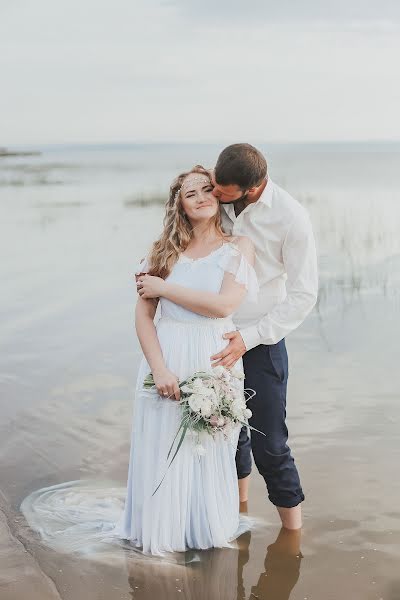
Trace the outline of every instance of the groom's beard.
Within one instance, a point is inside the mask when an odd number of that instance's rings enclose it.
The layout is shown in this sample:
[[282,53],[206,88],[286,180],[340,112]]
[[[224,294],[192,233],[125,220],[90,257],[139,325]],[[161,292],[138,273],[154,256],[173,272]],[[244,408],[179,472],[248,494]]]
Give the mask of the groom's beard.
[[233,204],[243,202],[247,199],[248,193],[249,192],[245,192],[242,196],[236,199],[229,201],[225,201],[221,202],[220,200],[220,204],[224,205],[225,204]]

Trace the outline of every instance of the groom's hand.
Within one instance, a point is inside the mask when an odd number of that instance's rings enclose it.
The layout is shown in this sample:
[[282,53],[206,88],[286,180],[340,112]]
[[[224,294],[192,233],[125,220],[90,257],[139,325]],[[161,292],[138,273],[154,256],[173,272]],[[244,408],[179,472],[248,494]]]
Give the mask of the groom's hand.
[[232,368],[235,364],[243,355],[246,351],[246,347],[243,341],[243,339],[239,331],[234,331],[229,333],[224,334],[222,338],[230,340],[226,348],[219,353],[211,357],[211,361],[216,361],[212,363],[212,367],[221,366],[228,368]]

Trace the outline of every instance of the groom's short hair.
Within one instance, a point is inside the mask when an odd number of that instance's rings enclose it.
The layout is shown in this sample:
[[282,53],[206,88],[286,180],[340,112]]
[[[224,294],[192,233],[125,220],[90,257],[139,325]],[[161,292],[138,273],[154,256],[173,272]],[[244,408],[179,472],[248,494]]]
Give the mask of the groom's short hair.
[[217,184],[222,185],[237,185],[244,190],[260,185],[267,175],[267,163],[265,158],[261,152],[251,145],[246,143],[237,143],[226,147],[220,154],[218,158],[214,173]]

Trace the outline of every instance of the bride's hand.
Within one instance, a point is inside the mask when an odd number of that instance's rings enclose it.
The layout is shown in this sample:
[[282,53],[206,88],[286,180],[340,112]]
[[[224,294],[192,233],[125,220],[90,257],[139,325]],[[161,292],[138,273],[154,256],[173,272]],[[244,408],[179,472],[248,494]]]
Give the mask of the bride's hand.
[[178,378],[171,372],[166,368],[162,370],[154,373],[153,372],[153,377],[155,385],[160,396],[167,397],[173,400],[180,400],[180,390],[178,384]]
[[156,298],[161,297],[165,284],[165,280],[159,277],[149,275],[145,274],[146,275],[140,275],[137,279],[137,289],[140,296],[145,299]]

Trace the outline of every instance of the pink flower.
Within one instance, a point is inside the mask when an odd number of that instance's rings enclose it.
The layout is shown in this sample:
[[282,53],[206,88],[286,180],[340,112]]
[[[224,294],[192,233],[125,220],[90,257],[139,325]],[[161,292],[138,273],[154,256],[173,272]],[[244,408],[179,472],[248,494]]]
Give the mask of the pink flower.
[[209,420],[210,424],[214,427],[221,427],[225,425],[225,418],[221,416],[216,415],[212,415]]

